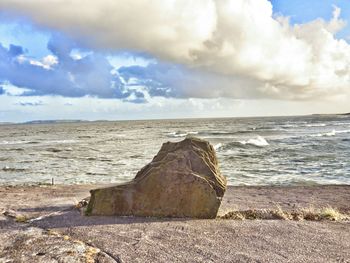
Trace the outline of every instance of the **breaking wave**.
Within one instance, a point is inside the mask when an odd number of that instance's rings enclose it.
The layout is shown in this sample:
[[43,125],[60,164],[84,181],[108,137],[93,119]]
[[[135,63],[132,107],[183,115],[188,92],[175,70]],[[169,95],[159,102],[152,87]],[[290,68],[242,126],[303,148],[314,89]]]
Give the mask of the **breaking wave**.
[[309,127],[324,127],[327,125],[324,123],[313,123],[311,124],[307,124],[304,126]]
[[172,137],[174,138],[181,137],[185,137],[189,135],[195,135],[199,133],[196,131],[182,132],[184,131],[175,131],[177,132],[172,132],[167,134],[168,137]]
[[231,150],[235,148],[244,148],[255,147],[259,147],[259,148],[268,146],[269,144],[266,139],[261,136],[257,136],[256,138],[252,138],[247,140],[231,142],[226,144],[219,143],[214,146],[214,149],[217,151],[222,151]]
[[0,142],[0,145],[10,145],[21,144],[25,144],[30,143],[30,141],[26,141],[22,140],[24,141],[4,141]]
[[217,151],[224,146],[223,145],[222,143],[217,143],[219,144],[214,145],[214,149]]
[[344,130],[338,131],[333,129],[332,131],[324,133],[321,133],[309,135],[311,137],[325,137],[325,136],[327,137],[334,136],[338,134],[346,133],[350,133],[350,130]]
[[257,136],[256,138],[253,138],[246,141],[240,141],[241,144],[246,145],[246,144],[250,145],[254,145],[260,147],[268,146],[269,144],[266,140],[266,139],[261,136]]

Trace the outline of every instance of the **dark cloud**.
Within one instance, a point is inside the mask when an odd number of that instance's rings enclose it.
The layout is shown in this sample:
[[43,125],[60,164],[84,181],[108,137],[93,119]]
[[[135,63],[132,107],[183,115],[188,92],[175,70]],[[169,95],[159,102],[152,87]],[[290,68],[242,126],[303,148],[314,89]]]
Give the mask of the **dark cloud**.
[[183,65],[158,62],[153,62],[145,66],[136,66],[120,67],[117,71],[108,61],[105,54],[82,50],[85,56],[79,59],[75,59],[70,56],[73,50],[79,50],[76,44],[60,35],[53,35],[48,44],[48,48],[53,55],[40,61],[34,61],[26,57],[22,47],[18,46],[3,47],[0,43],[0,82],[8,82],[15,86],[26,89],[22,96],[58,95],[66,97],[75,97],[92,96],[102,98],[114,98],[133,103],[147,103],[144,92],[153,97],[158,96],[172,98],[206,98],[229,97],[243,98],[252,95],[257,96],[256,87],[260,84],[246,78],[242,79],[238,77],[226,76],[187,67]]
[[13,57],[15,57],[20,55],[24,53],[24,51],[22,47],[20,46],[15,45],[11,44],[9,48],[8,54]]
[[238,76],[229,76],[191,68],[182,65],[165,63],[157,62],[159,63],[152,63],[146,66],[136,66],[122,67],[118,69],[119,76],[132,86],[142,86],[146,89],[150,96],[157,96],[177,98],[210,98],[227,97],[246,98],[250,96],[260,97],[264,96],[263,92],[256,91],[256,87],[260,86],[258,82],[248,78],[242,78]]
[[137,91],[135,91],[133,95],[133,98],[129,98],[122,100],[125,102],[129,102],[138,104],[142,104],[147,103],[147,101],[145,97],[144,93]]
[[144,92],[153,97],[158,96],[172,98],[206,98],[229,97],[243,98],[252,95],[257,96],[256,87],[260,84],[246,78],[242,79],[238,77],[217,74],[187,67],[183,65],[159,62],[153,62],[145,66],[134,66],[121,67],[117,70],[110,64],[105,54],[93,52],[89,50],[81,50],[85,56],[79,59],[71,57],[72,50],[79,50],[79,45],[58,34],[54,34],[48,43],[48,48],[53,54],[39,61],[34,61],[26,57],[22,47],[13,45],[7,48],[0,45],[0,82],[8,82],[15,86],[28,89],[21,96],[59,95],[66,97],[75,97],[92,96],[102,98],[114,98],[134,103],[147,103]]
[[54,56],[45,58],[41,61],[37,61],[23,56],[24,52],[22,47],[13,45],[6,49],[0,42],[0,82],[8,82],[15,86],[28,89],[22,94],[23,96],[46,95],[60,95],[66,97],[72,97],[93,96],[101,98],[114,98],[125,99],[131,96],[139,98],[140,94],[133,89],[125,86],[122,82],[118,74],[112,72],[113,68],[105,56],[101,54],[92,52],[80,59],[73,59],[70,55],[72,49],[77,47],[74,43],[60,35],[53,35],[48,44],[48,48]]
[[63,58],[69,59],[70,52],[75,48],[77,47],[75,42],[71,40],[69,40],[65,37],[60,34],[53,34],[50,39],[47,45],[47,47],[53,54],[62,59]]
[[178,97],[176,94],[176,87],[179,82],[179,78],[183,73],[179,66],[161,63],[152,63],[147,66],[136,66],[122,67],[118,69],[119,75],[128,83],[131,79],[133,80],[131,85],[139,86],[143,86],[147,89],[148,93],[152,96],[174,97]]

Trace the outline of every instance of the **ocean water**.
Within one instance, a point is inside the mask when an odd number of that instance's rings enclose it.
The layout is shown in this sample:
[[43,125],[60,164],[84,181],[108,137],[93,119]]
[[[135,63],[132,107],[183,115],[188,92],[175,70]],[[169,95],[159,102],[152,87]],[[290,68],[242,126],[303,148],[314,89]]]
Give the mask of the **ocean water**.
[[227,177],[229,185],[298,185],[321,184],[350,184],[350,115],[345,115],[291,117],[238,118],[132,121],[108,122],[84,122],[68,123],[0,125],[0,184],[26,184],[49,183],[53,177],[56,183],[70,184],[83,183],[118,183],[125,182],[133,178],[138,170],[151,161],[163,142],[181,140],[188,136],[196,136],[210,141],[216,149],[222,173]]

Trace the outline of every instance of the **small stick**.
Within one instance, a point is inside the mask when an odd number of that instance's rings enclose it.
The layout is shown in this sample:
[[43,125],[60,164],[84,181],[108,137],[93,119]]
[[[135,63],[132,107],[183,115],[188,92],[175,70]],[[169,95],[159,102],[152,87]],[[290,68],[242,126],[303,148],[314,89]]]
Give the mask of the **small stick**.
[[54,178],[52,176],[52,185],[54,185]]

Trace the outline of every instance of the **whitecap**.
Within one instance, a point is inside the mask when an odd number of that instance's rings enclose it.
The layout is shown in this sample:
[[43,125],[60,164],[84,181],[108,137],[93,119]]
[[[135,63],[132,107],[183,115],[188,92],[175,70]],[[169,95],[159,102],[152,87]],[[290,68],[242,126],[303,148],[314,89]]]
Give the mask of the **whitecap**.
[[333,131],[323,134],[326,136],[335,136],[336,135],[336,131],[335,130],[331,130]]
[[244,145],[248,144],[257,146],[261,147],[268,146],[269,144],[266,140],[266,139],[261,136],[257,136],[256,138],[252,138],[246,141],[240,141],[240,143]]
[[334,130],[332,130],[332,131],[324,133],[312,134],[308,136],[313,137],[317,137],[330,136],[334,136],[336,135],[336,131]]
[[46,143],[51,144],[49,143],[58,144],[67,144],[79,142],[77,140],[68,139],[64,140],[56,140],[43,142]]
[[4,141],[0,142],[0,145],[10,145],[21,144],[25,144],[30,143],[30,141],[26,141],[22,140],[24,141]]
[[343,130],[339,131],[334,131],[337,133],[341,133],[339,134],[344,133],[350,133],[350,130]]
[[222,143],[217,143],[219,144],[214,145],[214,149],[217,151],[220,150],[221,147],[222,149],[223,145]]
[[173,132],[175,133],[169,133],[168,136],[171,137],[177,138],[178,137],[184,137],[188,134],[186,133],[179,133]]
[[332,123],[332,125],[337,126],[350,126],[350,122],[335,122],[337,123]]
[[307,127],[323,127],[327,125],[324,123],[312,123],[314,124],[310,124],[304,125]]
[[321,137],[326,136],[330,137],[331,136],[335,136],[337,134],[350,133],[350,130],[342,130],[338,131],[333,129],[332,131],[324,133],[312,134],[308,136],[315,137]]
[[176,132],[172,132],[167,134],[168,137],[175,137],[173,138],[181,137],[185,137],[189,135],[195,135],[199,133],[196,131],[190,131],[186,132],[178,131]]

